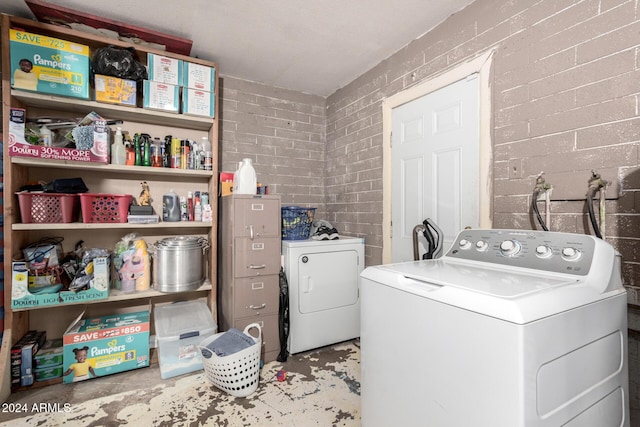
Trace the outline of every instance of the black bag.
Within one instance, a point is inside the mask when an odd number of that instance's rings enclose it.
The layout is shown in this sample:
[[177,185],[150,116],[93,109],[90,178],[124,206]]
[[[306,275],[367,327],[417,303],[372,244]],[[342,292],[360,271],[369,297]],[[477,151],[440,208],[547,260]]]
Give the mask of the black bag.
[[281,267],[279,275],[280,294],[279,307],[279,324],[280,352],[277,357],[277,361],[282,362],[286,362],[288,357],[287,344],[289,333],[289,294],[287,278],[282,267]]
[[98,74],[132,80],[140,83],[148,78],[147,68],[137,60],[134,55],[135,50],[132,48],[121,48],[109,45],[96,50],[91,60],[92,70],[94,74]]
[[84,193],[89,191],[84,182],[81,178],[67,178],[65,179],[56,179],[44,185],[44,191],[47,193],[66,193],[71,194]]

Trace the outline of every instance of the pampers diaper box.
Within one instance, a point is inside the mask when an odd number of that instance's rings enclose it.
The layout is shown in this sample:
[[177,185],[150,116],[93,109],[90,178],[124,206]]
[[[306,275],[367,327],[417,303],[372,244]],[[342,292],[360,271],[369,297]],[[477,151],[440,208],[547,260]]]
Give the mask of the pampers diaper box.
[[10,29],[11,88],[46,93],[56,95],[89,99],[89,70],[90,52],[88,46],[59,39],[18,30]]
[[118,314],[96,318],[83,318],[84,312],[72,323],[63,336],[63,383],[76,382],[121,372],[149,366],[150,359],[149,354],[150,311],[140,311],[131,313]]

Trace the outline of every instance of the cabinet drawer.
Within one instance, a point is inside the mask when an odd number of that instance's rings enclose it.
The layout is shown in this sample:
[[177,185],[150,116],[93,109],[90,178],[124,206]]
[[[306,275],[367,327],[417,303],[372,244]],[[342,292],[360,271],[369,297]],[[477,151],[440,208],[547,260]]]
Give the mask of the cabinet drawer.
[[254,238],[253,240],[248,238],[236,238],[234,246],[234,258],[235,262],[234,273],[234,277],[246,277],[272,275],[279,273],[280,265],[281,241],[279,237],[271,238]]
[[[278,314],[273,315],[263,316],[252,316],[244,318],[236,319],[234,323],[234,327],[242,331],[248,325],[252,323],[258,323],[262,329],[262,354],[280,351]],[[253,335],[255,331],[250,331]]]
[[236,214],[233,233],[235,237],[249,237],[280,236],[281,213],[279,199],[251,198],[238,198],[234,200]]
[[234,301],[234,305],[236,317],[241,317],[271,314],[278,314],[279,308],[279,275],[263,276],[237,279],[234,285],[235,292]]

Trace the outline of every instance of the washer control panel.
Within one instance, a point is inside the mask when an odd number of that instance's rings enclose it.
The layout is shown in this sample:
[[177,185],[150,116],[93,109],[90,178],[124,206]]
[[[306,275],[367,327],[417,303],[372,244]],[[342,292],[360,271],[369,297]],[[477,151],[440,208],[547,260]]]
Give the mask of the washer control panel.
[[461,231],[445,256],[453,258],[480,261],[525,268],[531,268],[554,272],[582,275],[588,275],[591,264],[595,247],[594,237],[586,235],[538,231],[498,230],[479,230],[471,229]]

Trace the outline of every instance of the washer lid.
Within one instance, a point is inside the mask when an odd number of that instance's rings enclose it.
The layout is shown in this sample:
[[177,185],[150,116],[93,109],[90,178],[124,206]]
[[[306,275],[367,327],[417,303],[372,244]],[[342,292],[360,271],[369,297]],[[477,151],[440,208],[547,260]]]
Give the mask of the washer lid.
[[545,272],[500,266],[476,262],[461,262],[443,259],[375,266],[365,269],[361,276],[373,281],[424,297],[464,309],[518,324],[524,324],[609,297],[615,294],[624,293],[624,289],[603,293],[583,277],[566,274],[550,274]]

